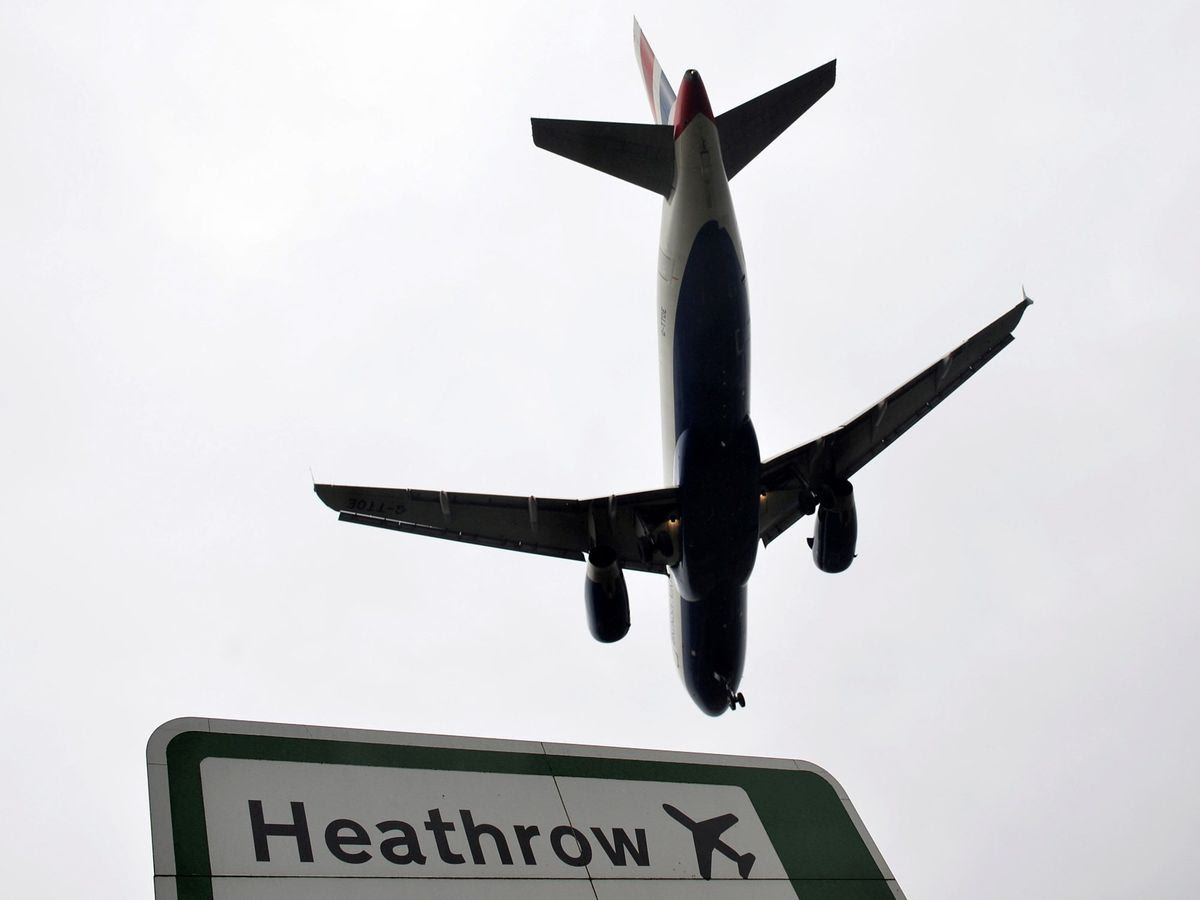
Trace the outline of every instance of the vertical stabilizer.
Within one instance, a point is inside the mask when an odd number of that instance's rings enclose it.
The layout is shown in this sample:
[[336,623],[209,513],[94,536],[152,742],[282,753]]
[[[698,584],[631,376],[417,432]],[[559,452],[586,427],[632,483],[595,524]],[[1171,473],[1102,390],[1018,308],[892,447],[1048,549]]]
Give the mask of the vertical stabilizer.
[[664,74],[659,63],[635,18],[634,23],[634,40],[636,57],[644,82],[655,123],[661,125],[671,124],[671,113],[677,96],[670,82]]

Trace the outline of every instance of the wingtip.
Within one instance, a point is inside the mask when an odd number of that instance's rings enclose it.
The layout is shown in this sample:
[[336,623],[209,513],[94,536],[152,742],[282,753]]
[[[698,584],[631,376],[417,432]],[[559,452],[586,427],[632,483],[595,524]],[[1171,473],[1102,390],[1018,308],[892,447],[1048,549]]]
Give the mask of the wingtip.
[[545,145],[546,128],[545,124],[548,120],[538,117],[530,117],[530,123],[532,140],[535,146],[542,149],[547,149]]
[[1006,322],[1008,333],[1012,334],[1022,319],[1027,308],[1033,304],[1033,301],[1027,296],[1022,288],[1022,300],[998,321]]

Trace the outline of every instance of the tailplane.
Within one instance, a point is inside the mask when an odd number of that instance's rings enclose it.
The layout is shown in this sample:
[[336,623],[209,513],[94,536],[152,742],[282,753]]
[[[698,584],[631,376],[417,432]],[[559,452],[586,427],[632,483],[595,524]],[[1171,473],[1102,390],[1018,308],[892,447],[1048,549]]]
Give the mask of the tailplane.
[[[537,146],[670,198],[674,186],[676,165],[672,119],[677,97],[635,18],[634,23],[635,52],[655,121],[653,125],[533,118],[533,140]],[[716,117],[725,175],[730,180],[833,86],[836,75],[836,59]]]
[[655,124],[649,125],[568,120],[532,119],[534,144],[539,147],[668,197],[673,188],[675,172],[674,137],[670,123],[676,95],[635,18],[634,23],[635,53],[645,86]]
[[536,146],[668,197],[673,189],[675,169],[673,129],[668,125],[651,125],[534,118],[532,122],[533,139]]
[[720,139],[722,156],[727,178],[731,179],[826,93],[834,84],[836,76],[836,59],[764,94],[718,116],[716,120]]

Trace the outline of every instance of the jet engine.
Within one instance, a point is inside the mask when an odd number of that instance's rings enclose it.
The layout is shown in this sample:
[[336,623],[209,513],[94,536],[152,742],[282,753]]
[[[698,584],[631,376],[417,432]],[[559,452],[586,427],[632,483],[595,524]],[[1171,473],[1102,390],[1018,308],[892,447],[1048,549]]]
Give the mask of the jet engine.
[[814,535],[808,542],[812,550],[815,564],[822,572],[837,573],[849,568],[855,556],[857,533],[857,517],[852,485],[847,481],[836,482],[823,494],[817,511]]
[[614,550],[600,545],[589,553],[586,572],[585,593],[589,630],[597,641],[608,643],[616,642],[625,636],[630,626],[630,615],[627,589],[623,573]]

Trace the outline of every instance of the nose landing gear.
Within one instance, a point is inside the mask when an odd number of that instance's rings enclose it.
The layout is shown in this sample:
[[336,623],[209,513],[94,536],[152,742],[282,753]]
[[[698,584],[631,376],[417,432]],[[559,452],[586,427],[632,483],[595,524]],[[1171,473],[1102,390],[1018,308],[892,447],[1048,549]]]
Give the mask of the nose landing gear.
[[744,708],[746,704],[742,693],[734,691],[728,679],[722,676],[718,673],[714,672],[714,679],[721,683],[725,690],[730,710],[735,710],[740,707]]

